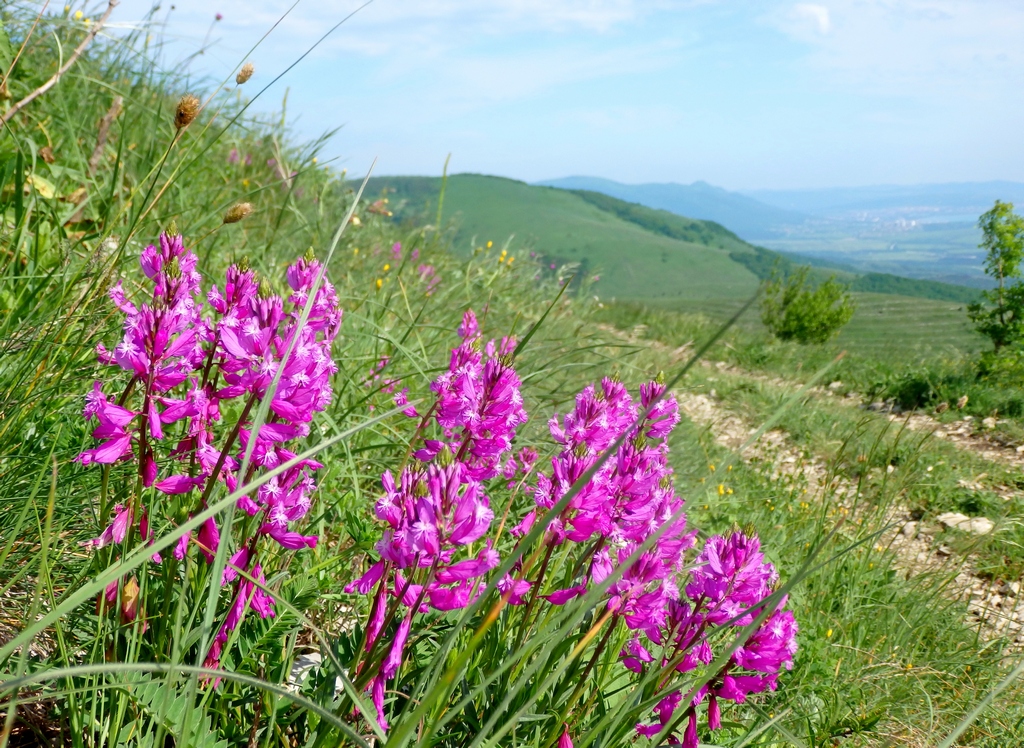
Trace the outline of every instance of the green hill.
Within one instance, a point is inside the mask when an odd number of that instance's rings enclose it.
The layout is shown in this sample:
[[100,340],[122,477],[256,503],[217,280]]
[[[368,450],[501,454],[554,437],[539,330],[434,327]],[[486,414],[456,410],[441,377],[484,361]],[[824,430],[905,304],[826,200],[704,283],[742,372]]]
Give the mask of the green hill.
[[[648,299],[746,298],[756,292],[759,277],[729,255],[743,244],[718,225],[684,219],[691,230],[681,233],[655,232],[636,220],[627,220],[576,193],[501,178],[478,175],[455,175],[448,179],[443,207],[445,216],[454,219],[458,227],[454,246],[466,253],[490,240],[499,245],[509,240],[510,256],[534,254],[547,266],[578,265],[580,276],[599,277],[593,284],[593,292],[602,297]],[[435,210],[441,179],[417,177],[384,177],[372,179],[368,188],[374,193],[386,190],[396,217],[414,219]]]
[[[615,198],[599,192],[538,186],[498,177],[462,173],[448,178],[443,208],[444,216],[456,222],[456,248],[465,253],[489,240],[501,245],[508,241],[510,255],[531,253],[547,267],[574,266],[579,277],[600,277],[592,286],[599,296],[652,301],[734,301],[747,298],[775,269],[786,273],[799,265],[812,264],[812,278],[821,280],[833,274],[856,292],[964,303],[976,300],[978,290],[940,282],[910,279],[883,273],[860,274],[844,267],[831,267],[799,256],[785,254],[750,244],[716,222],[694,219]],[[440,177],[373,177],[368,187],[371,193],[387,194],[397,219],[416,222],[435,216],[441,185]]]

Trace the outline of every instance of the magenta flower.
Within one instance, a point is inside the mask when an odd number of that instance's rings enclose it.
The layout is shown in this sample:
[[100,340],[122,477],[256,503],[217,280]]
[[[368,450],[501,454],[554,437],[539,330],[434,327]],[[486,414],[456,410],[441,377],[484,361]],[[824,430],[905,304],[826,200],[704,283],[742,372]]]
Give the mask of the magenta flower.
[[[330,351],[343,319],[334,289],[324,276],[323,266],[309,253],[288,268],[287,278],[291,291],[286,301],[270,292],[244,264],[229,267],[222,292],[216,285],[205,295],[208,306],[204,308],[195,253],[185,248],[180,235],[161,234],[159,246],[149,245],[140,255],[140,268],[152,287],[146,303],[129,301],[120,283],[111,288],[110,299],[125,317],[123,338],[113,351],[97,345],[99,361],[127,372],[130,381],[117,403],[109,400],[98,381],[87,397],[83,416],[99,422],[92,435],[102,443],[77,456],[83,466],[135,460],[143,489],[153,488],[152,501],[172,495],[187,508],[188,496],[201,492],[189,512],[193,515],[206,508],[206,499],[219,481],[232,491],[262,469],[272,469],[296,456],[289,443],[308,435],[310,421],[332,401],[331,377],[337,370]],[[254,537],[244,538],[225,571],[223,585],[234,584],[231,606],[206,660],[217,664],[229,632],[237,628],[250,608],[262,617],[273,616],[273,598],[239,575],[241,571],[262,582],[259,542],[263,539],[290,551],[315,547],[318,538],[295,529],[310,509],[316,488],[312,475],[322,465],[306,459],[238,501],[241,509],[258,518]],[[134,495],[128,503],[115,507],[113,523],[88,546],[96,548],[123,543],[137,517],[141,541],[152,542],[147,511],[154,503]],[[192,543],[209,563],[220,545],[222,529],[210,518],[194,533],[183,535],[173,550],[173,558],[183,560]],[[258,401],[266,398],[276,376],[278,384],[270,403],[270,417],[257,431],[247,418]],[[242,401],[226,410],[242,422],[224,425],[224,402],[236,399]],[[245,476],[238,473],[248,447],[253,448],[249,472]],[[172,430],[177,444],[161,445]],[[157,473],[170,466],[162,479]],[[308,319],[302,319],[308,301]]]

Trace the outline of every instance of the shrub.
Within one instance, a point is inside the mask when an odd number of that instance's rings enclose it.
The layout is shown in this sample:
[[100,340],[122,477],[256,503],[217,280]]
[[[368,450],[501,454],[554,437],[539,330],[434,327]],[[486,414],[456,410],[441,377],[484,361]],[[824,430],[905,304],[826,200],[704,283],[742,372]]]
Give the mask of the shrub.
[[809,267],[805,266],[784,277],[777,273],[764,285],[761,307],[762,321],[771,333],[780,340],[793,340],[803,344],[824,343],[836,335],[851,318],[855,309],[855,304],[844,286],[831,277],[813,290],[808,283]]
[[987,251],[985,266],[986,273],[996,281],[997,288],[982,292],[982,300],[968,306],[968,315],[979,331],[991,339],[996,351],[1021,339],[1024,322],[1024,284],[1009,282],[1021,275],[1021,263],[1024,258],[1024,218],[1014,213],[1012,204],[996,201],[994,207],[979,218],[978,225],[982,230],[983,238],[979,246]]

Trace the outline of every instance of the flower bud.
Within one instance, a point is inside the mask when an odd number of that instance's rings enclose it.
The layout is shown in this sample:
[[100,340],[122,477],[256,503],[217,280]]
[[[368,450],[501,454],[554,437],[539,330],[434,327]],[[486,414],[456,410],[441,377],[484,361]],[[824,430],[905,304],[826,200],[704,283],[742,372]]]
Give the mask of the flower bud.
[[437,460],[439,467],[446,468],[450,466],[454,463],[454,457],[451,451],[446,444],[437,455]]
[[246,62],[241,68],[236,76],[236,84],[241,85],[247,82],[252,76],[254,72],[254,66],[252,62]]
[[248,271],[250,267],[249,257],[245,254],[236,264],[238,270],[244,273]]
[[140,588],[136,578],[132,576],[123,585],[121,591],[121,620],[124,625],[132,622],[136,619],[138,612],[140,592]]
[[174,257],[168,265],[166,272],[167,277],[171,279],[176,279],[181,277],[181,271],[178,257]]
[[316,258],[313,248],[309,247],[306,252],[304,256],[305,261],[310,264],[314,262]]
[[174,237],[180,235],[180,232],[177,225],[176,220],[172,219],[170,223],[167,226],[164,232],[167,237]]
[[223,224],[229,224],[236,223],[248,217],[253,211],[253,207],[251,203],[246,202],[242,202],[231,207],[223,216]]
[[274,291],[269,282],[263,280],[259,284],[258,295],[260,299],[268,299],[274,296]]
[[174,120],[175,127],[179,130],[189,125],[195,119],[199,112],[200,106],[200,102],[198,98],[191,94],[185,94],[180,100],[176,108]]

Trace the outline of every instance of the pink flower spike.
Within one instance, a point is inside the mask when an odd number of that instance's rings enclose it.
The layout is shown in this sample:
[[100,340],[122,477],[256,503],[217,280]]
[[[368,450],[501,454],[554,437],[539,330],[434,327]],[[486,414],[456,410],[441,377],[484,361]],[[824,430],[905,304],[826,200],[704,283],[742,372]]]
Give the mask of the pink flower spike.
[[153,487],[157,490],[168,495],[178,495],[188,493],[203,483],[204,479],[200,477],[193,477],[186,475],[172,475],[156,483]]
[[574,744],[569,734],[567,725],[563,725],[563,732],[558,741],[558,748],[574,748]]
[[199,531],[197,538],[197,542],[208,563],[213,563],[215,554],[219,545],[220,538],[218,529],[216,523],[212,517],[204,522]]
[[464,340],[473,340],[479,336],[479,326],[475,315],[472,310],[467,310],[464,314],[462,322],[458,329],[458,335]]
[[151,452],[144,457],[141,469],[143,484],[147,488],[152,486],[158,474],[158,468]]
[[128,527],[132,524],[132,513],[129,509],[121,505],[117,505],[114,510],[116,515],[111,527],[112,533],[111,535],[113,542],[119,544],[123,542],[126,536]]
[[383,675],[379,675],[372,681],[371,694],[371,699],[377,711],[377,717],[379,725],[385,732],[389,726],[384,713],[385,687],[385,679]]
[[345,593],[351,593],[356,590],[361,594],[368,594],[373,587],[378,584],[384,573],[385,565],[383,561],[379,561],[371,566],[365,574],[344,588]]
[[275,525],[269,524],[264,524],[261,528],[260,532],[268,535],[284,548],[291,550],[297,550],[304,547],[315,548],[319,537],[315,535],[305,536],[295,532],[286,531]]
[[76,459],[82,466],[87,466],[93,463],[106,464],[111,464],[131,453],[131,437],[128,433],[113,438],[96,448],[82,452]]
[[187,551],[188,545],[191,538],[191,533],[186,533],[180,537],[175,547],[173,554],[174,558],[178,560],[183,560]]
[[249,549],[243,547],[234,553],[228,561],[224,569],[223,573],[221,586],[224,586],[235,580],[238,576],[239,571],[246,571],[249,558]]
[[555,605],[562,605],[587,592],[587,587],[585,583],[577,586],[561,590],[557,590],[542,597]]
[[682,743],[683,748],[698,748],[699,745],[697,731],[697,721],[695,712],[691,712],[689,716]]
[[410,632],[412,620],[412,612],[410,611],[403,619],[395,635],[391,649],[381,665],[381,673],[385,678],[390,679],[394,678],[398,671],[401,665],[404,648]]
[[711,694],[709,698],[708,711],[708,725],[709,729],[714,730],[721,728],[721,710],[715,695]]

